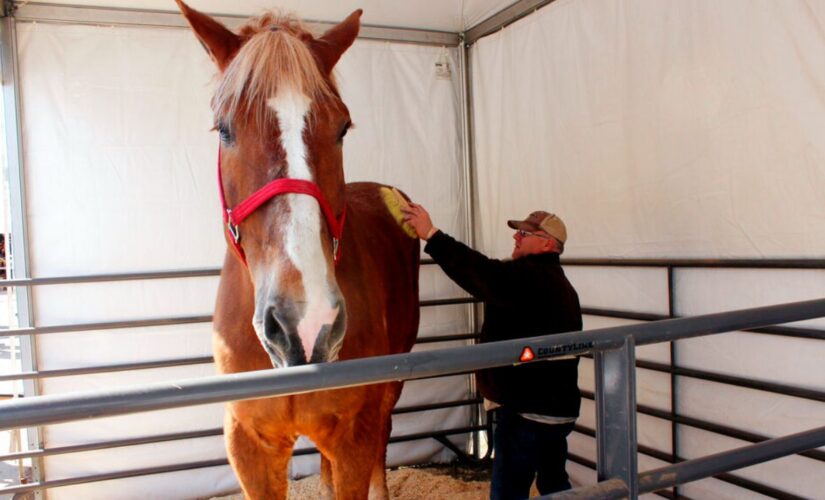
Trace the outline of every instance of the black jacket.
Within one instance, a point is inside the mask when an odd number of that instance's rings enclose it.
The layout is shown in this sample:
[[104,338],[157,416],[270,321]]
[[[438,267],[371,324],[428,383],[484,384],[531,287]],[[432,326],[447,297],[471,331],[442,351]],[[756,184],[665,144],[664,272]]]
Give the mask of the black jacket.
[[[459,242],[439,230],[428,241],[424,249],[451,279],[485,305],[485,318],[481,333],[481,343],[580,330],[582,326],[581,310],[577,294],[562,270],[558,254],[548,253],[530,255],[509,261],[491,259]],[[486,398],[523,413],[533,413],[561,417],[578,417],[580,405],[580,394],[577,384],[578,358],[542,361],[479,371],[477,375],[477,382],[482,395]]]

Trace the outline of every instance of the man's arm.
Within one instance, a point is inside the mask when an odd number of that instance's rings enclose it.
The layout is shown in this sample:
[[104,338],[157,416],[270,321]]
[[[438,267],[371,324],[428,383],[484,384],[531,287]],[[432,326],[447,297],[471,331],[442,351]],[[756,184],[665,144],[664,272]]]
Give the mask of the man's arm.
[[420,238],[427,241],[424,249],[454,282],[475,297],[483,301],[493,303],[505,303],[517,301],[519,291],[516,267],[513,263],[490,258],[451,237],[434,226],[427,211],[419,204],[411,203],[406,209],[402,209],[405,214],[404,220],[412,226]]

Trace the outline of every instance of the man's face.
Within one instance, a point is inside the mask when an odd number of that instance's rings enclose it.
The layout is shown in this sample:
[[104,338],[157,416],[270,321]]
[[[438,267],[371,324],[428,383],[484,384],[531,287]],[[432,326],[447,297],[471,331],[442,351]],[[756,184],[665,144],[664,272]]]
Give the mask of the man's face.
[[518,230],[513,234],[514,242],[514,246],[511,258],[516,259],[528,255],[542,253],[546,252],[555,248],[555,243],[552,238],[544,232],[540,231],[534,233]]

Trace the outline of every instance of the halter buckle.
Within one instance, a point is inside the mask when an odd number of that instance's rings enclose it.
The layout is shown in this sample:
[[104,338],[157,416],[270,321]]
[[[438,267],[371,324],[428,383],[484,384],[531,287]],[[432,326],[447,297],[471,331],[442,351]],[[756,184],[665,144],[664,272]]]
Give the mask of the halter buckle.
[[238,226],[232,223],[231,214],[231,209],[226,209],[227,217],[227,221],[226,223],[227,229],[236,244],[239,244],[240,239],[240,235]]

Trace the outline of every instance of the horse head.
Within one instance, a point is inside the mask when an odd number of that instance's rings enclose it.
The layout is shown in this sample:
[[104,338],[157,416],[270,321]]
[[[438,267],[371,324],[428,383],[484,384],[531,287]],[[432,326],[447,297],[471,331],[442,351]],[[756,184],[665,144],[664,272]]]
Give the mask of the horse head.
[[346,306],[334,274],[345,209],[342,141],[351,124],[348,109],[342,101],[332,77],[333,67],[359,34],[360,9],[316,39],[293,18],[268,14],[249,22],[236,35],[214,19],[176,0],[179,8],[219,69],[217,90],[211,102],[220,139],[219,169],[228,242],[239,259],[244,262],[255,291],[254,330],[275,367],[336,360],[346,329]]

